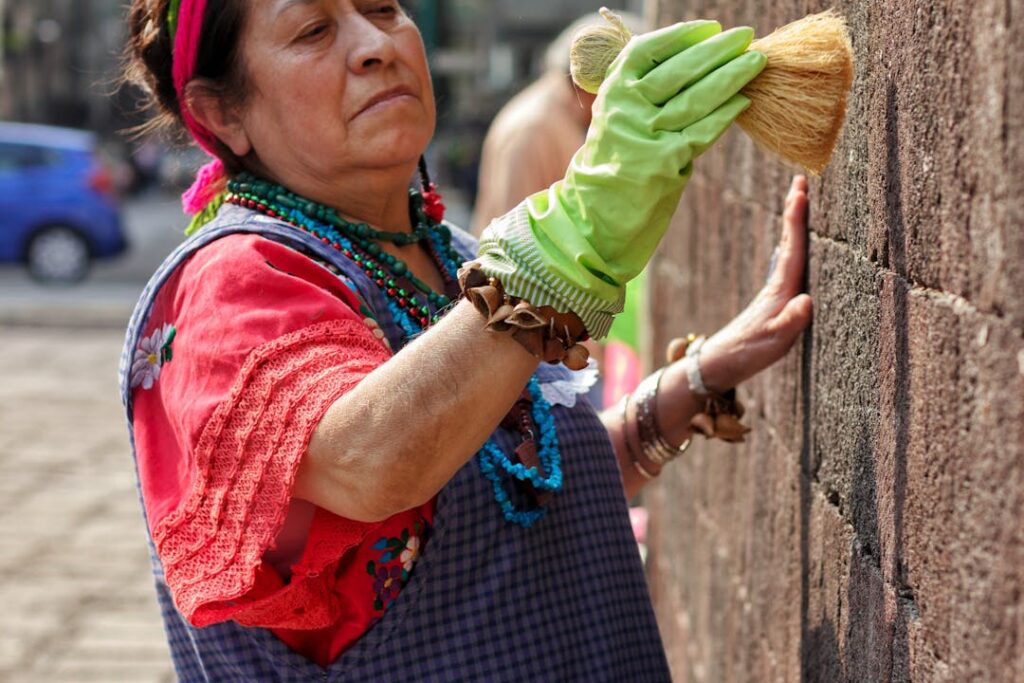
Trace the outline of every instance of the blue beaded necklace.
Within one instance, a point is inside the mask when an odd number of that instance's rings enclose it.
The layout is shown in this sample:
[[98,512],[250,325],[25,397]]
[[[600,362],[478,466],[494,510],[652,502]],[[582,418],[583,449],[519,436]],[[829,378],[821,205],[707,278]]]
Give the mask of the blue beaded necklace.
[[[437,293],[413,275],[403,261],[383,251],[374,240],[386,240],[402,245],[423,241],[448,283],[456,281],[461,257],[452,247],[450,229],[424,214],[420,194],[414,191],[409,195],[416,224],[412,233],[389,233],[347,221],[330,208],[300,197],[277,185],[244,174],[229,182],[226,202],[246,207],[285,221],[340,251],[359,266],[383,293],[389,312],[408,340],[423,332],[429,325],[443,316],[451,302],[450,297]],[[507,488],[514,482],[528,483],[535,491],[549,494],[560,491],[563,484],[558,437],[551,406],[544,398],[538,381],[534,376],[528,383],[527,392],[530,397],[530,415],[539,432],[538,455],[540,467],[513,462],[491,437],[476,455],[481,474],[491,483],[495,499],[506,521],[528,529],[546,515],[546,506],[539,504],[522,508],[516,506]],[[435,307],[433,315],[424,299]],[[403,280],[410,282],[408,287],[403,286]]]
[[532,401],[532,417],[540,432],[540,446],[538,453],[542,468],[547,472],[546,476],[536,467],[528,467],[520,463],[512,463],[506,454],[490,439],[476,455],[482,473],[491,482],[495,498],[507,520],[524,528],[529,528],[546,514],[546,508],[542,505],[526,510],[517,509],[508,494],[502,472],[521,482],[529,482],[536,490],[554,493],[560,491],[563,484],[558,439],[550,404],[544,399],[538,380],[534,377],[528,382],[528,391]]

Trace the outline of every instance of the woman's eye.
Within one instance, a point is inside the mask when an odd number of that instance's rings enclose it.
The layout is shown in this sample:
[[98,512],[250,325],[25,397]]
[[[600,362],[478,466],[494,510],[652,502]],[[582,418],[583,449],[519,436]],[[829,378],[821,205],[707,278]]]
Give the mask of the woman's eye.
[[398,8],[396,4],[392,3],[389,3],[375,7],[370,12],[380,16],[389,17],[395,16],[398,12]]
[[326,32],[328,28],[327,24],[323,23],[322,24],[318,24],[311,27],[307,30],[301,33],[300,38],[302,40],[308,40],[315,39],[321,36]]

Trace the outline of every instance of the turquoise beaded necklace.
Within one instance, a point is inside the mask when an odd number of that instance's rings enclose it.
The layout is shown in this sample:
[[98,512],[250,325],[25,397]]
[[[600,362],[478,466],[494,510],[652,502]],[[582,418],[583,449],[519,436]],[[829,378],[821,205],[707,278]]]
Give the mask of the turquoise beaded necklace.
[[[376,241],[388,241],[401,247],[423,241],[448,284],[455,283],[461,258],[451,245],[451,232],[444,224],[425,214],[421,194],[411,191],[410,200],[415,221],[412,233],[396,233],[377,230],[365,224],[348,222],[333,209],[299,196],[278,185],[244,174],[229,181],[226,202],[242,206],[284,221],[304,231],[336,249],[355,263],[383,293],[390,313],[408,339],[417,335],[442,316],[452,302],[452,297],[434,292],[431,287],[414,275],[402,260],[385,252]],[[558,438],[551,406],[544,398],[537,378],[530,378],[527,389],[531,400],[530,414],[540,436],[537,453],[541,467],[529,467],[511,460],[491,438],[476,455],[481,472],[492,485],[494,497],[507,521],[528,529],[547,514],[543,505],[520,508],[513,501],[507,486],[514,481],[528,483],[536,492],[553,493],[560,491],[563,485]],[[431,303],[438,312],[431,316]]]
[[252,209],[286,221],[342,252],[345,257],[353,260],[384,293],[390,311],[408,337],[418,334],[439,316],[431,316],[429,304],[441,311],[451,304],[451,297],[434,292],[431,287],[414,275],[403,261],[385,252],[376,241],[384,240],[403,246],[425,240],[448,284],[454,283],[457,273],[458,255],[452,250],[450,230],[442,224],[430,221],[423,211],[422,202],[417,193],[412,193],[411,200],[416,218],[412,233],[393,233],[376,230],[365,224],[348,222],[332,209],[298,196],[280,186],[243,174],[228,182],[228,192],[225,201]]

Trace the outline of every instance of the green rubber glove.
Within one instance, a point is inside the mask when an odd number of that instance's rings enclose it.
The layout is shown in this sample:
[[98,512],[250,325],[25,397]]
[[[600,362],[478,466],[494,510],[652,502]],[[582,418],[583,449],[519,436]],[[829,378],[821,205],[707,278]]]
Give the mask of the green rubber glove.
[[492,223],[483,234],[478,258],[486,274],[500,278],[507,292],[539,306],[548,305],[579,314],[593,338],[606,336],[613,315],[621,311],[625,284],[643,270],[668,226],[693,167],[691,162],[719,138],[750,103],[739,91],[765,68],[766,59],[762,53],[745,51],[754,37],[750,27],[722,32],[718,22],[696,21],[674,25],[633,39],[609,69],[594,106],[594,115],[585,143],[572,160],[565,178]]

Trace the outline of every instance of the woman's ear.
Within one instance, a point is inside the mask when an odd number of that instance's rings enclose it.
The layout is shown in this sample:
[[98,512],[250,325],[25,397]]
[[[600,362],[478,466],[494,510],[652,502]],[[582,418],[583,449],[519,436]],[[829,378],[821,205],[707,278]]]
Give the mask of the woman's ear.
[[187,84],[184,95],[184,105],[188,107],[195,119],[204,127],[212,133],[239,158],[245,157],[251,150],[252,146],[244,127],[239,107],[230,105],[217,87],[201,79],[197,79]]

